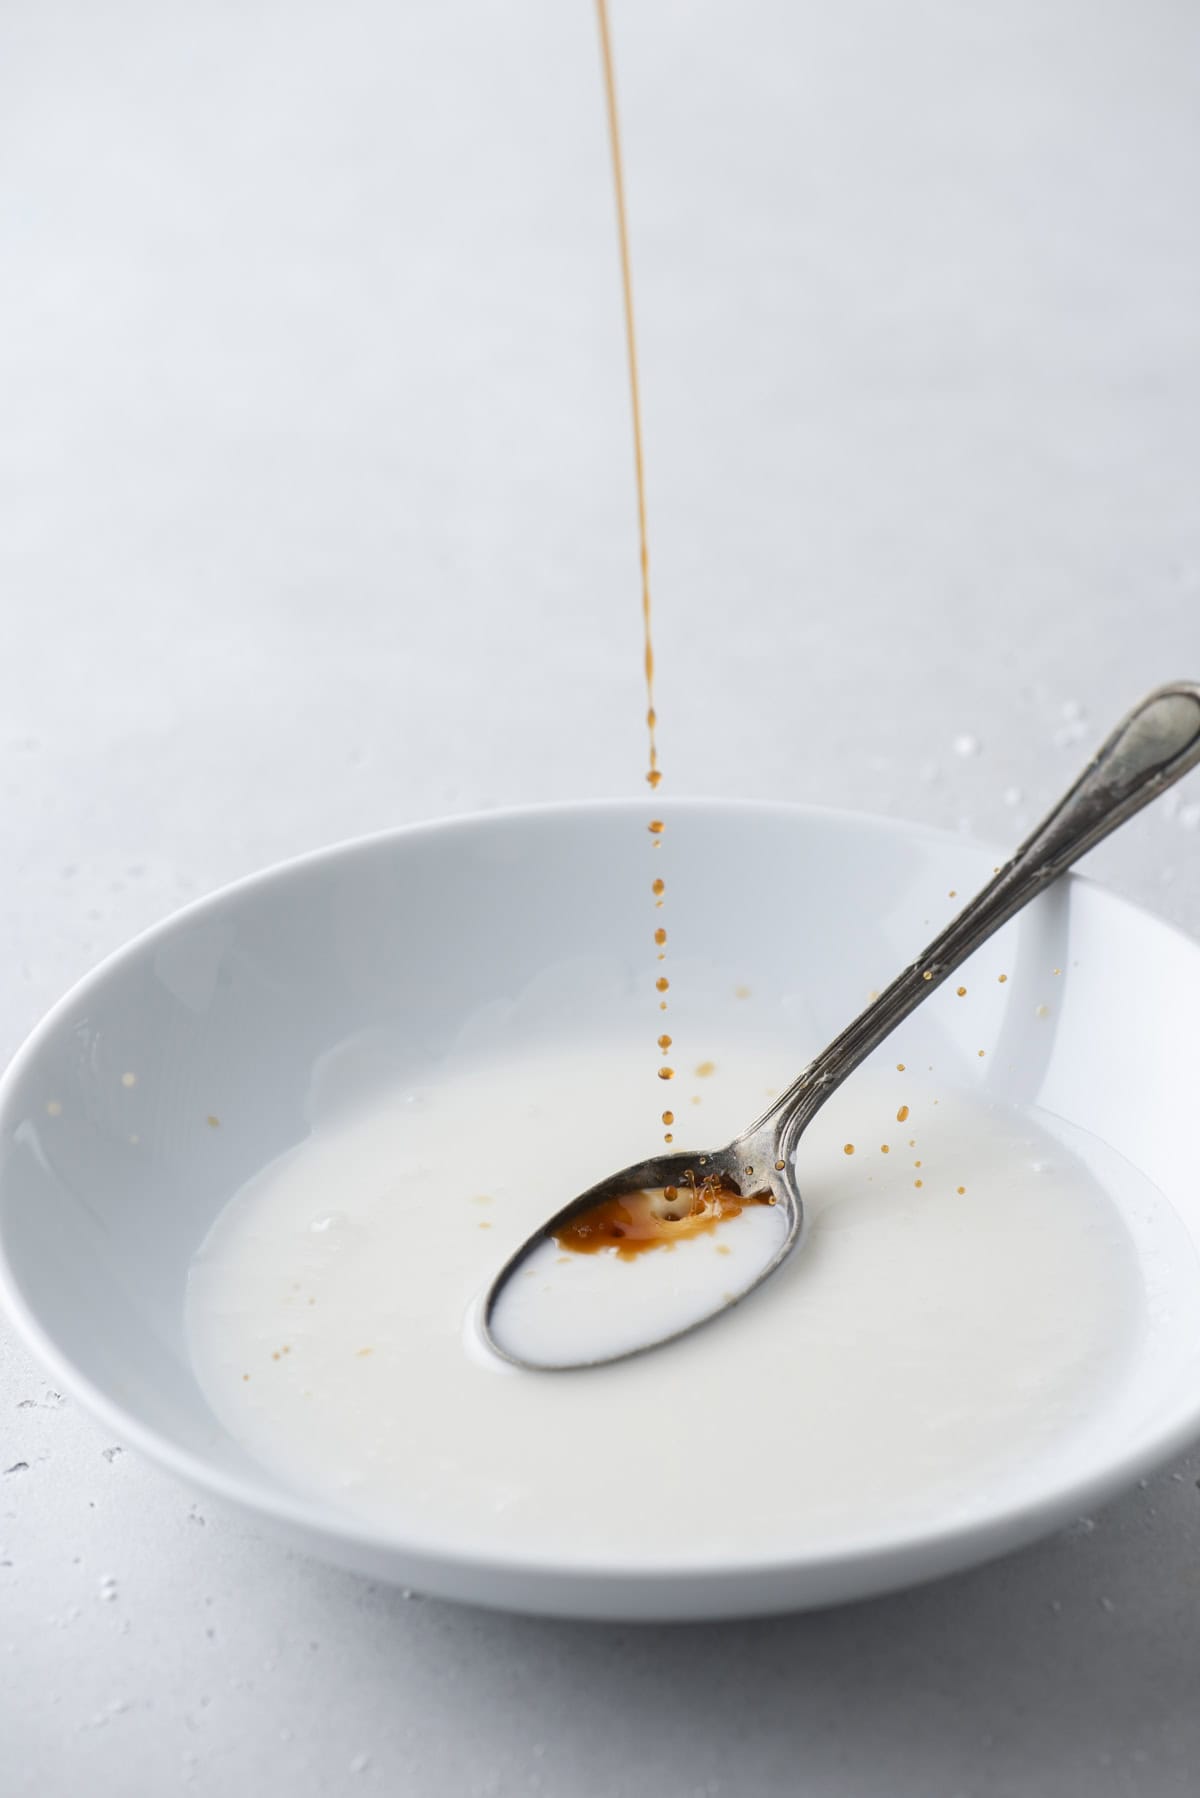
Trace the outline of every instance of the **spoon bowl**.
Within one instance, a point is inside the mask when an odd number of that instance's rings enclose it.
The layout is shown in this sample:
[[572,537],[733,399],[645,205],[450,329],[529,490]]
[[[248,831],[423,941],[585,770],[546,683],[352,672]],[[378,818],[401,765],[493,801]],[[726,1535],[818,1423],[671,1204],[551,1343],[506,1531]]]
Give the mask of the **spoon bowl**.
[[[774,1132],[769,1129],[739,1138],[723,1149],[658,1155],[627,1166],[586,1189],[525,1240],[500,1271],[485,1297],[479,1324],[488,1347],[505,1360],[522,1368],[559,1371],[621,1360],[676,1339],[736,1306],[768,1278],[789,1256],[803,1234],[804,1209],[791,1164],[775,1154]],[[669,1321],[664,1324],[657,1289],[635,1291],[613,1285],[612,1298],[621,1311],[621,1331],[616,1340],[582,1353],[562,1350],[555,1335],[554,1313],[571,1308],[570,1272],[572,1257],[558,1254],[570,1225],[632,1195],[676,1191],[682,1203],[664,1214],[663,1233],[647,1252],[659,1254],[672,1250],[671,1231],[688,1222],[697,1195],[710,1183],[743,1199],[771,1207],[773,1229],[757,1231],[756,1254],[743,1258],[718,1281],[699,1279],[693,1285],[674,1283]],[[642,1339],[626,1346],[633,1308],[640,1306]],[[520,1292],[517,1282],[536,1273],[530,1297]],[[530,1318],[533,1305],[546,1315]]]

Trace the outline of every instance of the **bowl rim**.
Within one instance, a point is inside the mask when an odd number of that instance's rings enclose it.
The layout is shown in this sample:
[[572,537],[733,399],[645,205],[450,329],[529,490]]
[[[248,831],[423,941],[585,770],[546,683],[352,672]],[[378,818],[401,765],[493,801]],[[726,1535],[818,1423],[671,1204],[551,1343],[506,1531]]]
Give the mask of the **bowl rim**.
[[[1200,1391],[1188,1412],[1176,1415],[1094,1469],[1063,1477],[1021,1502],[973,1512],[949,1523],[907,1525],[880,1536],[838,1539],[813,1552],[696,1554],[666,1561],[566,1556],[508,1544],[500,1551],[372,1523],[271,1481],[271,1475],[223,1469],[142,1421],[92,1381],[85,1368],[59,1346],[26,1298],[7,1249],[4,1205],[0,1201],[0,1307],[49,1374],[114,1434],[190,1487],[237,1505],[268,1523],[280,1523],[321,1540],[400,1559],[414,1572],[454,1569],[489,1580],[496,1589],[515,1578],[541,1586],[670,1588],[790,1580],[819,1571],[829,1580],[853,1569],[862,1592],[902,1583],[900,1568],[935,1555],[940,1570],[984,1559],[1105,1502],[1195,1442],[1200,1433]],[[314,869],[395,844],[452,832],[502,829],[523,821],[643,813],[646,798],[604,797],[499,807],[421,820],[366,833],[279,860],[188,902],[128,940],[90,969],[49,1008],[0,1074],[0,1139],[10,1133],[16,1091],[67,1015],[136,959],[203,915],[245,893],[285,883]],[[951,830],[848,808],[799,802],[674,795],[658,802],[665,809],[827,822],[959,850],[968,856],[995,857],[997,845]],[[1169,921],[1085,875],[1073,871],[1063,878],[1137,926],[1164,934],[1180,954],[1200,955],[1200,942]],[[871,1569],[887,1565],[887,1576],[870,1583]]]

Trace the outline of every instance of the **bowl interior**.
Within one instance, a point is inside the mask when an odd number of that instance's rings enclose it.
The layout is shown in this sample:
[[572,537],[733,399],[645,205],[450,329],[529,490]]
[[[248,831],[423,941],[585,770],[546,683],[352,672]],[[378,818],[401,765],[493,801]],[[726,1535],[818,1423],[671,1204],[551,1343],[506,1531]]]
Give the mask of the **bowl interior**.
[[[513,813],[417,828],[319,854],[239,885],[182,913],[108,962],[56,1007],[8,1072],[0,1112],[0,1253],[18,1309],[57,1364],[160,1448],[240,1479],[252,1498],[271,1509],[274,1476],[252,1463],[213,1416],[193,1377],[182,1326],[188,1262],[219,1211],[242,1183],[308,1134],[315,1098],[357,1077],[346,1045],[370,1036],[398,1078],[462,1053],[503,1055],[509,1045],[624,1035],[645,1027],[649,878],[646,805],[630,803]],[[992,869],[994,853],[956,838],[860,818],[778,807],[692,802],[669,805],[661,868],[668,877],[676,1025],[716,1034],[752,1019],[795,1046],[782,1085],[947,919]],[[1170,1198],[1194,1246],[1200,1238],[1191,1123],[1198,1057],[1191,1023],[1200,1000],[1200,952],[1183,938],[1085,881],[1064,881],[978,953],[977,1002],[969,1014],[945,988],[906,1026],[908,1045],[959,1082],[1016,1104],[1035,1104],[1106,1141]],[[1182,1340],[1122,1425],[1132,1448],[1197,1424],[1197,1355]],[[748,987],[753,1010],[732,996]]]

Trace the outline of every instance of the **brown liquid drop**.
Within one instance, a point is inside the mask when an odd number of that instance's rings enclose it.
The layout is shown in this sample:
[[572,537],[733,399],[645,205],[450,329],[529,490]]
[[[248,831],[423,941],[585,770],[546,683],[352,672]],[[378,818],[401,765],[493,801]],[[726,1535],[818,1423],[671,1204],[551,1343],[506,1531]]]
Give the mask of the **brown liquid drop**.
[[652,820],[648,827],[650,832],[655,835],[662,835],[664,828],[663,820]]
[[667,1110],[662,1113],[662,1117],[661,1121],[668,1126],[672,1125],[675,1120],[673,1111]]
[[852,1143],[845,1143],[843,1151],[846,1156],[852,1156],[855,1152],[855,1145]]
[[957,1193],[961,1195],[965,1194],[966,1189],[964,1185],[959,1185],[956,1189]]
[[657,1070],[659,1078],[663,1080],[671,1080],[674,1076],[674,1069],[664,1066]]
[[667,937],[667,933],[664,927],[659,926],[654,933],[654,942],[659,945],[665,944]]
[[664,1053],[671,1047],[672,1039],[670,1035],[663,1033],[658,1039],[658,1045]]
[[890,1145],[885,1143],[880,1146],[880,1152],[884,1154],[890,1153]]
[[967,992],[966,986],[959,986],[956,990],[958,996],[965,996]]
[[695,1072],[698,1077],[705,1078],[712,1076],[716,1070],[716,1064],[711,1061],[705,1061],[697,1065]]
[[909,1118],[909,1107],[906,1105],[902,1105],[897,1112],[896,1117],[897,1121],[904,1122]]
[[651,891],[656,896],[661,896],[665,889],[665,883],[661,878],[657,878],[653,881]]
[[660,976],[656,981],[656,988],[660,993],[669,990],[669,980],[664,976]]
[[554,1235],[559,1248],[586,1255],[611,1250],[621,1259],[632,1259],[641,1253],[714,1231],[719,1224],[740,1214],[745,1207],[774,1204],[774,1197],[767,1193],[744,1196],[714,1179],[706,1179],[684,1189],[667,1186],[659,1190],[635,1191],[599,1202],[573,1218]]

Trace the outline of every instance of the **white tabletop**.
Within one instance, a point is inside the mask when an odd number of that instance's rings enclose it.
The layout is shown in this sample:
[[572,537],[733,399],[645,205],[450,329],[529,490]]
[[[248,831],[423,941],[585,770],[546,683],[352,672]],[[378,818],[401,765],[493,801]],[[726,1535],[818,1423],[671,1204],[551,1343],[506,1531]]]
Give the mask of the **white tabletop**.
[[[0,520],[0,1054],[97,958],[192,895],[320,842],[448,811],[637,789],[644,758],[627,398],[594,21],[587,0],[200,5],[46,0],[0,20],[0,462],[6,497]],[[1143,687],[1200,670],[1200,43],[1194,10],[1170,0],[788,4],[786,0],[619,0],[615,14],[642,339],[667,789],[845,803],[1011,840]],[[655,1798],[1002,1798],[1194,1794],[1200,1751],[1200,1457],[1194,1454],[1100,1516],[1016,1557],[906,1596],[788,1621],[678,1630],[569,1626],[466,1611],[369,1585],[293,1556],[239,1515],[195,1498],[106,1436],[0,1332],[0,1787],[7,1795],[328,1792]],[[1097,872],[1187,928],[1200,929],[1200,792],[1194,782],[1096,856]]]

